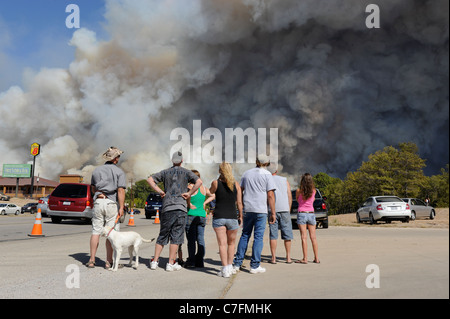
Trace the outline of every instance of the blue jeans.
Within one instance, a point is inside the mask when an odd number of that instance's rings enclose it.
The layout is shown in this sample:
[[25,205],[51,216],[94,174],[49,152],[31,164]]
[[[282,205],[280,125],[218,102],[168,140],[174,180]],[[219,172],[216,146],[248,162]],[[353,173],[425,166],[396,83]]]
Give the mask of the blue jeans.
[[188,253],[187,263],[193,266],[198,267],[204,267],[205,245],[204,235],[205,231],[206,219],[205,217],[187,215],[186,228],[185,227],[186,232]]
[[240,238],[235,257],[233,264],[239,267],[241,266],[247,250],[249,240],[251,236],[253,229],[254,231],[254,241],[252,249],[252,253],[250,265],[251,269],[255,269],[260,266],[262,249],[263,249],[263,239],[267,221],[267,214],[263,213],[258,213],[246,212],[244,216],[242,234]]

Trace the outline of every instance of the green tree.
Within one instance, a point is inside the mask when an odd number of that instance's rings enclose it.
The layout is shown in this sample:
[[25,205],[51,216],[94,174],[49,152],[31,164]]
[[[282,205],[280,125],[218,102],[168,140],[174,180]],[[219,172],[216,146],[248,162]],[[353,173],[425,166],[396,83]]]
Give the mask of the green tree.
[[[154,191],[149,185],[145,179],[136,182],[132,187],[127,189],[126,196],[126,201],[129,203],[130,207],[133,205],[133,200],[136,207],[144,207],[145,203],[146,200],[149,194]],[[163,191],[164,189],[162,183],[158,184],[158,185]]]
[[329,197],[333,202],[333,210],[339,213],[346,212],[354,212],[365,199],[370,196],[385,195],[394,195],[402,197],[418,197],[421,191],[427,184],[427,179],[422,172],[425,165],[425,160],[418,155],[418,147],[413,143],[402,143],[397,147],[389,146],[368,156],[368,161],[362,163],[361,167],[357,171],[348,173],[342,185],[337,184],[333,189],[334,194],[330,193]]
[[432,176],[427,178],[421,190],[420,194],[421,198],[429,198],[432,206],[439,207],[449,207],[449,164],[447,164],[446,167],[441,169],[441,174]]
[[418,197],[420,190],[424,185],[426,181],[423,171],[426,161],[418,156],[418,148],[416,144],[412,143],[403,143],[399,145],[399,150],[396,157],[394,159],[394,170],[393,174],[394,178],[395,193],[399,196],[406,197]]

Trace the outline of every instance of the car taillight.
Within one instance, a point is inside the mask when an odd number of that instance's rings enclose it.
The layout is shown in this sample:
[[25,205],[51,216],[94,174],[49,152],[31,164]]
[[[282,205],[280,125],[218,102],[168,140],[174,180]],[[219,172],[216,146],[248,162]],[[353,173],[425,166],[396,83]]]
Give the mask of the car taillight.
[[406,210],[410,210],[410,208],[409,204],[406,204]]
[[322,203],[322,209],[324,210],[328,209],[327,208],[325,203]]
[[381,204],[380,203],[377,207],[376,206],[377,210],[383,210],[383,208]]
[[38,203],[39,204],[43,204],[45,202],[43,200],[39,200]]
[[86,202],[86,206],[92,208],[91,203],[88,199]]

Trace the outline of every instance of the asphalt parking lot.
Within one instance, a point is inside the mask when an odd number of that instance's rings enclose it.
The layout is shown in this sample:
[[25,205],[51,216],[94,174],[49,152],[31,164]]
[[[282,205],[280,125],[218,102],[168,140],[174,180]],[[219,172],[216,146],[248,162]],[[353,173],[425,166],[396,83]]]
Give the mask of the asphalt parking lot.
[[[449,299],[449,229],[442,229],[353,227],[337,226],[317,231],[321,264],[285,264],[283,246],[280,242],[277,253],[278,264],[268,264],[270,257],[267,229],[262,264],[267,270],[264,274],[250,274],[246,269],[228,279],[216,276],[221,266],[215,234],[212,227],[208,224],[205,234],[206,247],[205,268],[192,270],[184,269],[170,274],[163,269],[168,258],[168,247],[164,248],[159,267],[156,271],[149,270],[149,262],[154,253],[154,243],[142,245],[140,251],[140,265],[137,270],[125,267],[114,273],[103,269],[105,255],[104,238],[100,242],[96,269],[88,269],[83,265],[89,258],[90,226],[79,222],[64,222],[58,225],[52,224],[49,219],[43,218],[43,238],[28,238],[34,223],[34,215],[0,216],[0,298],[52,298],[56,299],[91,298],[104,298],[199,299],[203,300],[220,299],[365,299],[369,298],[382,299],[388,298]],[[136,231],[149,240],[158,236],[159,226],[137,214],[135,220],[136,227],[127,227],[127,219],[122,226],[122,231]],[[298,259],[302,258],[299,231],[295,230],[291,257]],[[121,262],[128,263],[128,254],[124,251]],[[183,249],[186,258],[187,250],[184,244]],[[310,246],[309,260],[313,257]],[[249,260],[244,263],[248,268]]]

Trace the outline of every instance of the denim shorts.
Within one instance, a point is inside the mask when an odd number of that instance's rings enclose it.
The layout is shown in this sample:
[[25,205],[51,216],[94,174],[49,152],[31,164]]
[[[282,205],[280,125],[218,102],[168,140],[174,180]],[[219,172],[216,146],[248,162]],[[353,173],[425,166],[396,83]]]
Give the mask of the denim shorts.
[[281,239],[284,240],[292,240],[293,238],[292,224],[291,217],[289,212],[277,212],[276,215],[276,220],[274,224],[269,224],[270,234],[270,240],[274,240],[278,239],[278,230],[282,231],[281,232]]
[[231,219],[220,218],[216,219],[213,219],[212,225],[214,229],[215,228],[226,226],[227,230],[235,230],[239,228],[239,224],[237,219]]
[[308,213],[300,212],[298,213],[297,214],[297,224],[301,225],[305,225],[307,224],[312,225],[316,225],[316,217],[314,213]]

